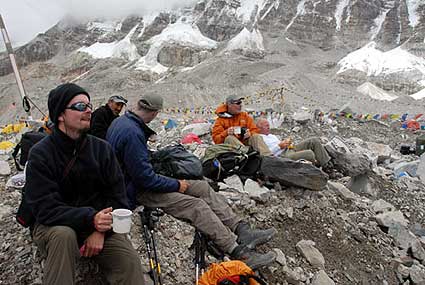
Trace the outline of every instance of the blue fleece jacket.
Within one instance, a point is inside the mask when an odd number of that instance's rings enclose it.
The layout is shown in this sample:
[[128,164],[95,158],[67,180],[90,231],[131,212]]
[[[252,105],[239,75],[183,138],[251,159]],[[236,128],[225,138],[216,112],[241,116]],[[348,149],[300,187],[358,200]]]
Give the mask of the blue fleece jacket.
[[134,209],[137,205],[136,201],[137,191],[176,192],[179,188],[179,184],[178,180],[160,175],[155,173],[150,162],[150,154],[147,145],[147,141],[150,135],[155,133],[137,116],[131,112],[127,112],[126,114],[114,120],[109,128],[107,132],[106,139],[112,146],[124,172],[125,180],[130,207]]

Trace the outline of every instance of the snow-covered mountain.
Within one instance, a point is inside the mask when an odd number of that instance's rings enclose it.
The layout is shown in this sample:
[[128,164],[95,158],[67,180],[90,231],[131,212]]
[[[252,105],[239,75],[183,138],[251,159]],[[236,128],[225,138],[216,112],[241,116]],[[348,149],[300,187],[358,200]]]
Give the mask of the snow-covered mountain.
[[[135,92],[141,86],[153,92],[165,93],[179,91],[187,104],[215,102],[218,93],[220,98],[229,93],[251,93],[271,85],[291,85],[303,97],[315,89],[328,94],[346,84],[338,94],[358,92],[357,87],[368,81],[377,88],[405,95],[413,95],[425,87],[425,0],[202,0],[193,7],[141,16],[130,16],[120,20],[93,20],[82,23],[68,17],[26,45],[16,50],[19,66],[29,66],[43,62],[61,74],[48,73],[52,81],[80,80],[95,90],[109,87],[114,92]],[[11,67],[7,55],[0,58],[0,77],[11,73]],[[38,88],[35,93],[43,94],[44,88]],[[15,92],[9,87],[0,92]],[[195,96],[202,96],[202,101],[195,100]],[[380,96],[371,97],[379,100]],[[394,98],[383,96],[388,100]]]

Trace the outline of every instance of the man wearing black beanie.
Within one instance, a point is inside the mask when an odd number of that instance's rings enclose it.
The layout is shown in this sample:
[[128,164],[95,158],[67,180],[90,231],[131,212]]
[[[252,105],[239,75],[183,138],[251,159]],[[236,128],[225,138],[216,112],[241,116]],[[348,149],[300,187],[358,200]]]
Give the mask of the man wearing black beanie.
[[90,96],[83,88],[71,83],[66,83],[50,91],[48,101],[49,115],[55,126],[52,134],[39,142],[31,149],[26,170],[26,178],[24,202],[35,220],[32,226],[33,239],[46,259],[43,284],[75,284],[76,259],[80,256],[91,257],[100,265],[110,284],[145,284],[139,257],[126,235],[111,232],[112,221],[111,210],[119,208],[128,208],[122,172],[111,148],[106,142],[86,133],[90,126],[91,111]]

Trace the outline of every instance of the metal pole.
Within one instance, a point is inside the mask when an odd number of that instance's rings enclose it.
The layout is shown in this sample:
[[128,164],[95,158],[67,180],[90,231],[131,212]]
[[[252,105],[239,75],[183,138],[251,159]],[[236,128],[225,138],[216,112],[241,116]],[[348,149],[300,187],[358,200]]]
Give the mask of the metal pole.
[[18,67],[16,63],[15,57],[11,43],[1,14],[0,15],[0,28],[5,44],[14,73],[17,85],[22,99],[23,107],[29,118],[31,118],[30,106],[24,87],[19,71]]

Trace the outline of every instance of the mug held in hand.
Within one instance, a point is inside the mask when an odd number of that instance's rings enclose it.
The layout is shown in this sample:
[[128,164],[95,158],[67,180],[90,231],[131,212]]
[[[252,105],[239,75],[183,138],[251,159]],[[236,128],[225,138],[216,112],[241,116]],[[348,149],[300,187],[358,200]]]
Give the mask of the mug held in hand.
[[112,213],[113,220],[112,227],[113,231],[120,234],[129,233],[131,228],[131,224],[132,220],[131,219],[132,215],[132,211],[131,211],[127,209],[115,209]]

